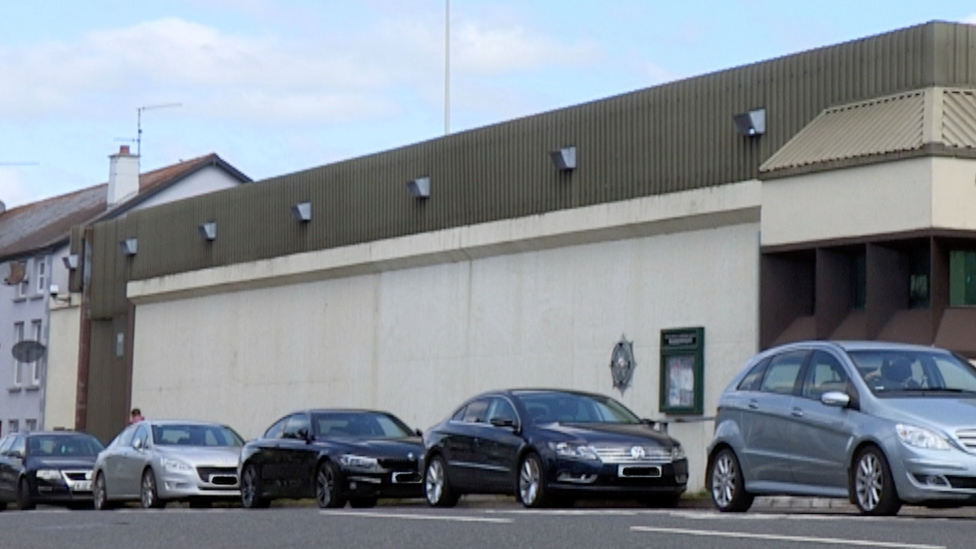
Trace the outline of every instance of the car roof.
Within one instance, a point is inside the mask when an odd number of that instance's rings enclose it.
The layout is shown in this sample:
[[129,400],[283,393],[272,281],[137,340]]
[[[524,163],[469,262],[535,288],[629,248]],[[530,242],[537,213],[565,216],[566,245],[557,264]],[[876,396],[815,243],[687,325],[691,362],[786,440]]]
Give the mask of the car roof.
[[36,431],[13,433],[11,435],[19,434],[27,437],[42,436],[48,437],[53,436],[63,437],[72,436],[79,436],[92,437],[94,436],[86,432],[78,431],[53,430],[49,431]]
[[[388,415],[395,415],[387,411],[358,408],[315,408],[292,413],[299,413],[303,412],[310,413],[374,413]],[[293,414],[286,414],[286,417]]]
[[224,424],[217,422],[194,420],[145,420],[132,425],[137,425],[143,423],[147,424],[151,426],[191,425],[196,426],[214,426],[227,427]]
[[580,396],[608,398],[607,396],[599,393],[572,389],[550,388],[519,388],[502,391],[498,391],[517,396],[545,393],[554,394],[568,394]]
[[795,348],[832,348],[846,351],[879,350],[927,352],[950,353],[950,351],[938,347],[906,343],[885,341],[865,340],[807,340],[788,343],[766,349],[759,354],[765,355]]

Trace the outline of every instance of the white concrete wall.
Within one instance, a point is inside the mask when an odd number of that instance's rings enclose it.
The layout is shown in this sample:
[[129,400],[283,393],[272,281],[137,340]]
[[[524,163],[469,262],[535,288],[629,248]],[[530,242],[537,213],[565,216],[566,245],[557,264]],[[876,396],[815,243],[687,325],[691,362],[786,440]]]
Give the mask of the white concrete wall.
[[235,187],[241,184],[239,180],[232,177],[223,170],[214,166],[206,166],[140,204],[134,209],[139,210],[174,201]]
[[[463,399],[486,389],[534,386],[577,388],[616,396],[644,417],[662,418],[658,410],[660,329],[705,326],[705,416],[712,416],[720,391],[757,347],[758,259],[758,211],[752,210],[750,222],[510,253],[331,278],[228,291],[212,275],[200,275],[214,284],[210,295],[180,293],[178,299],[152,300],[147,287],[165,297],[167,283],[179,284],[172,276],[149,283],[131,283],[128,291],[141,295],[137,309],[132,402],[151,417],[179,417],[225,421],[248,437],[256,436],[281,415],[302,407],[350,406],[387,409],[422,429],[447,416]],[[712,422],[672,425],[672,433],[686,445],[691,459],[691,489],[703,486],[704,450],[711,436]],[[609,366],[611,351],[622,335],[633,340],[637,364],[632,387],[622,396],[613,389]],[[732,190],[758,202],[757,184]],[[702,204],[702,195],[690,192],[685,198]]]
[[933,158],[919,158],[764,181],[762,189],[762,245],[767,246],[923,229],[932,227],[932,196]]
[[73,430],[75,423],[75,409],[77,385],[80,318],[80,294],[75,294],[72,298],[73,306],[68,306],[64,303],[52,303],[49,315],[49,344],[43,403],[44,429],[62,427]]

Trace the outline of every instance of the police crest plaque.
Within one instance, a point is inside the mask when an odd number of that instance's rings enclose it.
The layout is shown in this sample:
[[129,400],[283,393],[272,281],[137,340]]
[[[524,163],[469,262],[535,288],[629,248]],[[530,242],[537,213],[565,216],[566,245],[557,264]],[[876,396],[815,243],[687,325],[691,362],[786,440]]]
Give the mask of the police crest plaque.
[[611,358],[610,367],[614,387],[623,393],[630,384],[633,372],[636,366],[633,351],[633,341],[627,341],[623,334],[621,339],[614,347]]

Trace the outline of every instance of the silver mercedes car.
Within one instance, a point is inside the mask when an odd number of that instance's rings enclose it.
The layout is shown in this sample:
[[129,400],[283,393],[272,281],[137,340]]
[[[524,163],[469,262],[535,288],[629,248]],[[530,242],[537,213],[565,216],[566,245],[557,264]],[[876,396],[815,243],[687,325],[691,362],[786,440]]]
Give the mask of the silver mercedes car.
[[143,421],[128,426],[98,456],[93,469],[93,495],[95,508],[101,510],[108,509],[124,501],[140,501],[143,508],[161,508],[171,501],[188,501],[191,507],[207,507],[217,500],[239,500],[239,488],[237,466],[243,440],[233,429],[220,424],[186,421]]
[[966,359],[943,349],[881,342],[797,342],[770,349],[755,356],[731,382],[719,400],[714,438],[710,445],[706,484],[719,511],[747,511],[756,495],[793,495],[847,498],[866,515],[895,515],[903,503],[944,507],[976,504],[976,368]]

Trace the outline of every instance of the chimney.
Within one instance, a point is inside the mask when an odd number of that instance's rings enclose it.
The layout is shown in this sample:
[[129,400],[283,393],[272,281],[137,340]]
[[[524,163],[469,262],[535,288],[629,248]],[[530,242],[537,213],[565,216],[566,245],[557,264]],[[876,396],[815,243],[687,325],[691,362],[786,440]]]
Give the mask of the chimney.
[[130,154],[130,146],[122,145],[118,153],[109,156],[110,160],[110,169],[107,198],[107,204],[110,208],[136,195],[139,190],[139,156]]

